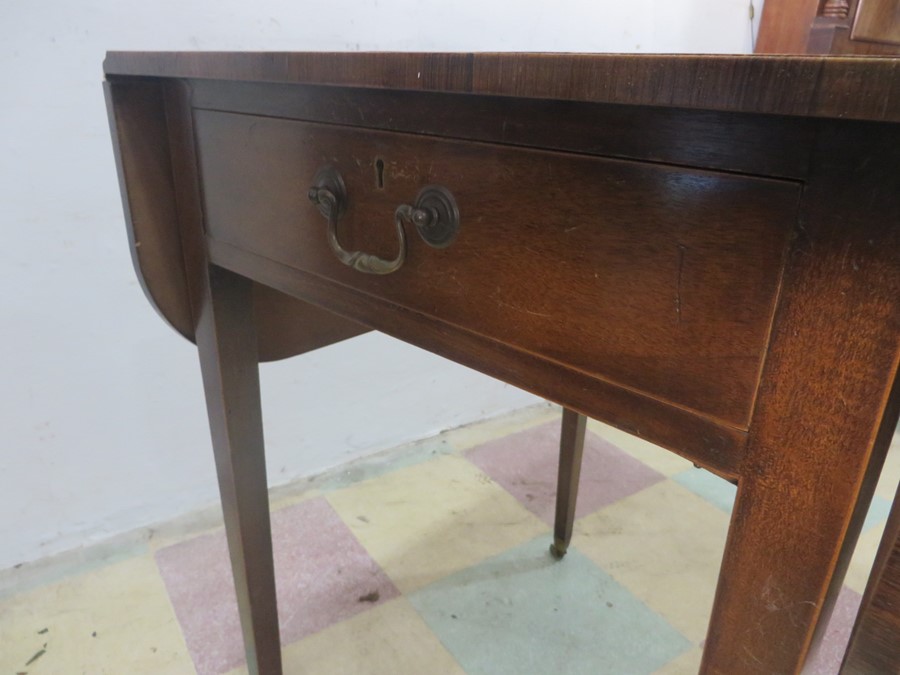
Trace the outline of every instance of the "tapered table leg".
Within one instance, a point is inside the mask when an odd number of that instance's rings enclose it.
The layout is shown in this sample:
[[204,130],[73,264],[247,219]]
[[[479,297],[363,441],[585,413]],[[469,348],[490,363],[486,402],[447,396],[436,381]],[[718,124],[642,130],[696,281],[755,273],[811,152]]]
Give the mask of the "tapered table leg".
[[210,272],[208,288],[196,333],[228,543],[249,672],[253,675],[278,675],[282,673],[262,425],[256,336],[253,318],[251,282],[230,272],[213,267]]
[[900,331],[900,268],[898,264],[900,193],[882,188],[884,176],[900,162],[900,132],[884,130],[880,135],[868,135],[861,126],[823,123],[818,129],[810,164],[812,168],[801,199],[797,233],[786,258],[785,277],[749,425],[747,441],[739,471],[739,486],[721,570],[701,670],[703,674],[798,673],[833,606],[877,480],[900,410]]
[[563,411],[560,444],[560,452],[554,534],[554,541],[550,548],[551,554],[558,560],[565,555],[572,536],[581,467],[587,417],[564,407]]

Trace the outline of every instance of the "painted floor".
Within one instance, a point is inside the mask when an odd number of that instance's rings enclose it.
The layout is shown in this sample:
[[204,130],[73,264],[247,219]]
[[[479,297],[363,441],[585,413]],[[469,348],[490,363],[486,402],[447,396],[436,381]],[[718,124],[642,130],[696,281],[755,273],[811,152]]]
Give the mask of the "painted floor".
[[[661,449],[595,422],[589,425],[573,545],[562,563],[548,556],[554,500],[560,412],[541,407],[458,430],[354,464],[280,493],[273,501],[273,533],[285,673],[522,675],[532,673],[684,674],[697,672],[735,489],[730,484]],[[224,536],[221,528],[161,527],[152,538],[40,571],[22,570],[21,582],[0,590],[0,675],[163,673],[211,675],[246,673]],[[900,473],[900,447],[896,439],[827,635],[805,672],[820,675],[836,673]]]

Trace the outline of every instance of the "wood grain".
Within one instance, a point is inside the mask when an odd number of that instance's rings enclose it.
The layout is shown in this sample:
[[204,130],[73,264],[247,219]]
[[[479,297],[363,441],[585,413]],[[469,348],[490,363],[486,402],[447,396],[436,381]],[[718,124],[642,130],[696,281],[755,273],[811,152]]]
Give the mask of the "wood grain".
[[[577,432],[577,413],[604,420],[665,447],[740,483],[701,669],[704,674],[798,673],[835,600],[900,410],[900,94],[899,59],[479,54],[114,54],[106,60],[114,139],[136,266],[151,299],[184,335],[196,328],[250,663],[278,673],[256,360],[315,347],[372,327],[558,402]],[[312,174],[324,161],[340,165],[353,201],[339,230],[346,246],[392,255],[390,214],[427,182],[442,182],[458,196],[464,229],[451,247],[435,252],[412,233],[407,265],[392,278],[375,280],[338,265],[324,243],[325,221],[304,199]],[[383,186],[375,185],[374,159],[385,162]],[[863,602],[869,616],[876,606],[873,593]]]
[[554,539],[550,549],[553,556],[558,559],[565,555],[572,537],[575,516],[587,421],[586,417],[564,407],[562,417],[554,529]]
[[193,108],[200,110],[225,110],[257,115],[515,145],[778,177],[805,178],[814,126],[812,119],[784,117],[774,118],[747,114],[663,107],[638,107],[626,105],[456,94],[271,83],[190,80],[189,85]]
[[807,49],[810,54],[819,54],[862,55],[873,56],[897,54],[898,50],[897,46],[888,44],[851,39],[850,27],[846,25],[839,25],[823,22],[823,24],[815,24],[811,30]]
[[855,19],[851,33],[851,39],[883,43],[895,46],[895,50],[900,50],[900,0],[859,0]]
[[300,297],[343,316],[348,316],[375,329],[517,386],[595,419],[603,420],[627,432],[663,446],[724,476],[735,477],[742,462],[746,433],[616,386],[560,364],[540,359],[533,354],[487,338],[464,328],[436,322],[428,317],[318,276],[276,262],[213,239],[207,239],[210,258],[214,263],[286,293]]
[[[150,304],[165,321],[184,337],[193,342],[204,291],[206,258],[199,190],[193,147],[194,143],[188,89],[181,83],[139,80],[104,84],[130,250],[137,277]],[[299,354],[367,332],[365,327],[269,288],[257,286],[254,290],[260,361],[269,361]]]
[[591,102],[866,120],[900,121],[900,83],[897,60],[855,58],[652,55],[505,54],[337,53],[109,52],[103,66],[107,76],[141,76],[341,85],[400,90],[438,91]]
[[823,123],[801,212],[802,234],[793,244],[757,405],[754,413],[704,656],[704,673],[798,673],[816,629],[827,618],[862,523],[897,417],[897,374],[900,361],[900,191],[896,190],[896,168],[900,159],[900,131],[895,127]]
[[211,268],[197,331],[197,340],[229,551],[249,673],[253,675],[281,675],[281,659],[261,409],[259,387],[257,348],[252,305],[252,283],[226,270]]
[[155,81],[130,81],[104,84],[104,88],[125,218],[129,249],[136,274],[147,299],[160,316],[182,336],[193,340],[194,323],[179,230],[175,197],[176,186],[171,167],[162,85]]
[[873,56],[897,54],[900,47],[900,2],[896,0],[851,0],[845,4],[846,15],[825,12],[824,0],[767,0],[764,6],[755,52],[762,54],[807,54]]
[[893,504],[873,566],[841,670],[842,675],[869,675],[875,673],[900,673],[900,485]]
[[806,54],[810,29],[815,19],[820,2],[820,0],[765,0],[762,10],[757,39],[754,51],[758,54]]
[[[450,324],[460,326],[616,384],[744,429],[749,420],[779,284],[781,267],[800,195],[797,184],[656,166],[221,113],[201,111],[195,115],[208,232],[216,238],[268,258],[318,274]],[[330,164],[341,170],[350,198],[338,231],[345,247],[392,259],[398,246],[392,220],[394,209],[430,184],[446,185],[457,198],[462,220],[460,235],[447,250],[431,250],[410,227],[406,265],[394,274],[370,277],[340,264],[330,252],[324,234],[326,221],[297,186],[311,185],[317,169]],[[384,160],[384,188],[375,187],[375,162]]]

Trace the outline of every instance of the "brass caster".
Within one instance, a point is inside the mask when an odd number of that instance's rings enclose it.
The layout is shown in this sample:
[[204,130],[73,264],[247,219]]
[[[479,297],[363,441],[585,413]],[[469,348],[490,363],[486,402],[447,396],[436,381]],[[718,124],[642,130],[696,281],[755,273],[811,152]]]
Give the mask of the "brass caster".
[[550,545],[549,550],[552,557],[557,560],[561,560],[565,556],[566,552],[566,548],[559,548],[555,542]]

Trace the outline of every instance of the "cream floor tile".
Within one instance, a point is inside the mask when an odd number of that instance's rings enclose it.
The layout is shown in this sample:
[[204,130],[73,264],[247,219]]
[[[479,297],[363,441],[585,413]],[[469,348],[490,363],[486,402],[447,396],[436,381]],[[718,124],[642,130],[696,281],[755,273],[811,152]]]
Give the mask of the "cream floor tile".
[[319,497],[323,492],[314,482],[318,477],[309,480],[307,485],[303,485],[302,481],[294,481],[285,485],[269,488],[270,511],[278,510]]
[[636,459],[666,476],[671,476],[693,467],[691,462],[668,450],[596,420],[589,420],[588,428],[601,437],[629,454]]
[[884,530],[883,524],[862,533],[859,538],[848,568],[844,583],[852,589],[861,594],[864,592],[875,556]]
[[[845,578],[845,584],[862,595],[864,591],[884,529],[884,522],[861,534],[858,541]],[[900,435],[895,434],[890,448],[875,492],[876,496],[893,502],[897,491],[897,486],[900,479]]]
[[[314,673],[318,675],[418,675],[426,673],[430,675],[465,675],[463,670],[404,598],[399,598],[344,621],[284,648],[283,653],[283,668],[286,673]],[[247,675],[246,666],[228,672],[228,675]]]
[[561,420],[561,412],[558,406],[547,403],[534,406],[506,415],[476,423],[446,432],[446,438],[455,450],[462,452],[493,439],[530,428],[554,420]]
[[655,672],[654,675],[696,675],[699,670],[703,650],[697,647],[674,659]]
[[403,593],[409,592],[546,532],[547,528],[538,518],[526,510],[508,493],[466,460],[456,456],[443,456],[431,461],[402,469],[330,494],[326,497],[360,541]]
[[573,545],[590,558],[658,613],[690,640],[697,643],[705,637],[728,526],[728,515],[673,481],[666,481],[650,487],[576,522]]
[[[164,587],[150,556],[140,556],[0,601],[0,670],[4,675],[25,672],[31,675],[65,675],[85,673],[92,675],[112,675],[148,673],[171,675],[187,675],[195,672]],[[42,649],[46,651],[30,665],[25,664]]]
[[879,482],[876,488],[876,494],[886,499],[893,501],[900,478],[900,433],[895,433],[884,464]]
[[145,530],[135,530],[112,538],[108,540],[26,563],[20,567],[0,570],[0,608],[7,599],[41,587],[53,585],[63,580],[82,575],[124,560],[147,554],[149,550],[147,543],[150,536]]

